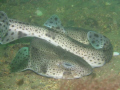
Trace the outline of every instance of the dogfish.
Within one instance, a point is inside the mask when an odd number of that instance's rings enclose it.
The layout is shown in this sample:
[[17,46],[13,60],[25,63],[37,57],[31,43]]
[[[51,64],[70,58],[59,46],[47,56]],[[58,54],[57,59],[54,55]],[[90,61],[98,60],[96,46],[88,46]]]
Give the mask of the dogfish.
[[29,47],[24,47],[19,50],[17,54],[13,60],[10,65],[10,68],[11,72],[15,72],[22,71],[31,70],[40,75],[57,79],[71,79],[80,78],[84,76],[88,75],[92,73],[92,68],[86,61],[79,57],[71,53],[66,51],[67,50],[62,50],[62,49],[58,47],[53,47],[55,46],[42,39],[36,38],[34,38],[31,42]]
[[28,24],[12,19],[8,18],[7,14],[5,12],[1,11],[0,12],[0,43],[2,44],[6,44],[20,38],[27,37],[36,37],[40,39],[42,39],[48,42],[56,47],[59,47],[64,50],[76,56],[80,57],[80,61],[81,59],[81,58],[91,66],[92,68],[104,66],[103,65],[106,63],[110,61],[113,55],[113,48],[111,43],[109,39],[103,35],[97,32],[80,28],[74,27],[63,27],[59,18],[57,15],[52,15],[44,24],[44,26],[40,27],[41,26],[36,26]]

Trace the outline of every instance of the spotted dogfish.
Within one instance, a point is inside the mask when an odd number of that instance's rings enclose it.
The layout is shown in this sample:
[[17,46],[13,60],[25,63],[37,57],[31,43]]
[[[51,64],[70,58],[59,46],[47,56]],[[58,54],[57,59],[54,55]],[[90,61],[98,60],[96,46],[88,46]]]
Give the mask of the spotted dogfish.
[[10,65],[10,68],[11,72],[23,71],[28,70],[28,69],[33,71],[38,74],[43,76],[50,77],[58,79],[71,79],[80,78],[84,76],[88,75],[92,73],[92,68],[86,61],[79,57],[58,47],[54,47],[53,45],[42,39],[36,38],[34,38],[31,43],[30,46],[31,47],[24,47],[19,50],[16,56],[13,60]]
[[0,42],[1,44],[5,44],[13,41],[20,38],[25,37],[36,37],[44,40],[52,44],[57,47],[59,46],[60,48],[65,50],[83,59],[92,67],[100,67],[104,65],[105,63],[110,61],[112,57],[113,53],[113,49],[109,39],[106,37],[105,36],[93,31],[81,29],[82,28],[69,28],[71,27],[65,28],[63,27],[60,20],[57,15],[54,15],[49,18],[44,24],[44,27],[41,27],[30,25],[8,18],[6,14],[2,11],[0,13]]

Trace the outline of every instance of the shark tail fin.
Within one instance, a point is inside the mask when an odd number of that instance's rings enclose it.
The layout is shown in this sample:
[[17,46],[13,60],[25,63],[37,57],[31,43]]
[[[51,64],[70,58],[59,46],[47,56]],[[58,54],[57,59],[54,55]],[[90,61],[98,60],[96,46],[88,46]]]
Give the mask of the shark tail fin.
[[3,38],[4,38],[8,31],[9,27],[9,21],[7,16],[5,12],[1,11],[0,12],[0,43]]
[[15,72],[22,71],[26,69],[28,65],[29,56],[29,52],[28,47],[24,47],[20,49],[13,60],[10,65],[10,70],[11,72]]

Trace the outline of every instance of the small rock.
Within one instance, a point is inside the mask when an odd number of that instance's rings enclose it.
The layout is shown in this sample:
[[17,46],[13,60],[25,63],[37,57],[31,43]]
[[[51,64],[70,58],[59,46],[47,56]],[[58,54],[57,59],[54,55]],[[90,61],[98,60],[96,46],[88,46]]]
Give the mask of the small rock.
[[23,85],[24,81],[23,77],[22,79],[17,80],[16,84],[20,86]]

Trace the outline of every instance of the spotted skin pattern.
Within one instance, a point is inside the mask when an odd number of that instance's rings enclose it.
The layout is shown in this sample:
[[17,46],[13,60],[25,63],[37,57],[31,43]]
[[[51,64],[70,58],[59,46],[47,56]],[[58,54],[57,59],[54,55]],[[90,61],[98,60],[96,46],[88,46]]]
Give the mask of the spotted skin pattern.
[[[10,65],[10,71],[13,72],[24,71],[28,70],[28,69],[33,71],[38,74],[43,76],[50,77],[58,79],[71,79],[80,78],[84,76],[88,75],[92,73],[92,67],[81,58],[80,57],[76,57],[75,55],[70,53],[66,51],[61,49],[61,48],[53,46],[53,45],[43,40],[38,38],[34,38],[31,43],[29,49],[28,47],[24,47],[20,49],[13,60]],[[63,54],[64,52],[64,56]]]
[[0,38],[3,38],[8,31],[9,25],[8,17],[7,16],[3,11],[0,11]]
[[[88,33],[88,30],[87,32],[81,29],[78,29],[77,33],[78,32],[82,32],[80,33],[86,34],[84,37],[80,36],[83,34],[80,34],[79,37],[81,37],[77,42],[76,37],[74,39],[74,36],[78,36],[75,34],[72,36],[73,35],[67,34],[68,32],[69,34],[69,29],[65,28],[66,33],[64,34],[53,31],[55,30],[50,30],[47,28],[34,26],[25,24],[21,22],[19,22],[15,20],[9,19],[9,28],[8,32],[2,40],[0,40],[1,45],[2,44],[5,44],[20,38],[25,37],[37,37],[43,39],[56,46],[58,46],[67,51],[71,52],[73,54],[78,56],[82,58],[93,67],[100,67],[104,65],[104,64],[110,60],[111,60],[113,52],[111,43],[110,43],[106,46],[110,48],[105,49],[107,48],[96,49],[89,43],[87,39],[87,35],[86,33]],[[85,40],[80,39],[82,38]],[[74,31],[74,28],[73,29]]]
[[[70,79],[79,78],[83,76],[89,75],[92,71],[92,67],[88,64],[81,58],[80,57],[76,57],[75,55],[70,53],[66,51],[61,49],[61,48],[53,46],[53,45],[45,41],[38,38],[34,38],[31,43],[30,46],[30,58],[28,64],[28,68],[32,70],[38,74],[49,77],[65,79]],[[63,54],[64,52],[64,56]]]

